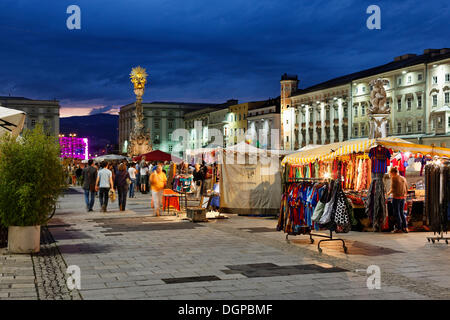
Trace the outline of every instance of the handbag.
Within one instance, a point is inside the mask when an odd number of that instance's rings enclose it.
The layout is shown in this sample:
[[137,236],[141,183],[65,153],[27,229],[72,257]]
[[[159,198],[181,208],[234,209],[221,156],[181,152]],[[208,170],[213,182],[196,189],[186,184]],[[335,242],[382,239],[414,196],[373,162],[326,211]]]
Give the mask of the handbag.
[[126,178],[126,182],[129,186],[132,182],[130,178]]
[[116,194],[114,190],[110,190],[109,193],[109,197],[111,200],[111,202],[114,202],[116,199]]

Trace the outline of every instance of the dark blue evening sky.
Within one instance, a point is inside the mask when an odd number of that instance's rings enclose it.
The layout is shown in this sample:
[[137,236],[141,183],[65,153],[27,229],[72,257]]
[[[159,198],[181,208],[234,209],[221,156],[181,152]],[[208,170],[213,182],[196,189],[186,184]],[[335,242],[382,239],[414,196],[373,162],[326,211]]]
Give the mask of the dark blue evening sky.
[[[150,75],[144,101],[222,102],[233,97],[242,101],[260,100],[279,95],[279,79],[284,72],[299,75],[301,88],[342,75],[389,62],[396,56],[406,53],[422,53],[423,49],[450,47],[450,4],[449,0],[379,1],[343,0],[336,1],[264,0],[108,0],[39,0],[2,0],[0,6],[0,95],[22,96],[39,99],[59,99],[65,111],[63,115],[76,114],[82,109],[116,107],[135,101],[128,77],[131,67],[139,65],[145,67]],[[68,30],[66,26],[66,7],[76,3],[81,9],[81,30]],[[368,30],[366,26],[366,9],[371,3],[381,7],[381,30]]]

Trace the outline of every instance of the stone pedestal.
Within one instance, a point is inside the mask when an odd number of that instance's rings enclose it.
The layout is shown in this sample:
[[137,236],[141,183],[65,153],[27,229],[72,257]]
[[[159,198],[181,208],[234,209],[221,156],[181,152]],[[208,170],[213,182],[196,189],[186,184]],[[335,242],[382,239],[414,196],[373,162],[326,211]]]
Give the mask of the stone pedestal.
[[388,137],[387,136],[387,124],[389,120],[390,115],[388,114],[370,114],[369,117],[370,128],[369,129],[369,139],[384,138]]

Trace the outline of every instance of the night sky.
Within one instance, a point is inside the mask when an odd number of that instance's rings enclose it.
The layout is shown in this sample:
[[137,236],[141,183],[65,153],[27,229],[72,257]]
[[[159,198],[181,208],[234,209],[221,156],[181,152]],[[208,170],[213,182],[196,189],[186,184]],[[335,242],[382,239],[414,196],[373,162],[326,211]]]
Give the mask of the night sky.
[[[133,66],[142,65],[150,75],[143,101],[221,102],[233,98],[243,101],[260,100],[279,96],[279,81],[282,73],[297,74],[302,88],[342,75],[390,62],[396,56],[408,53],[422,53],[423,49],[450,47],[450,4],[449,0],[429,1],[381,1],[341,0],[337,1],[263,0],[72,0],[68,1],[60,0],[0,0],[0,95],[21,96],[38,99],[59,99],[62,107],[61,116],[110,111],[135,100],[128,74]],[[81,30],[67,30],[67,6],[77,4],[81,9]],[[381,7],[381,30],[368,30],[366,8],[373,4]]]

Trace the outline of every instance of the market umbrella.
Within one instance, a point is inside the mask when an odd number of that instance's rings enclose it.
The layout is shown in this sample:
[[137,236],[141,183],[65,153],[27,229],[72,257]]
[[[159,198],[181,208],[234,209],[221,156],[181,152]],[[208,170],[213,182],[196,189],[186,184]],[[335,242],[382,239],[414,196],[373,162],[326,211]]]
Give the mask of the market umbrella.
[[15,136],[19,135],[23,128],[25,120],[26,113],[22,111],[8,108],[0,107],[0,135],[4,134],[4,133],[8,132]]
[[126,156],[111,154],[108,155],[105,155],[99,156],[93,159],[95,162],[108,161],[123,160],[128,158]]
[[133,158],[134,161],[140,161],[144,156],[146,161],[172,161],[178,163],[182,161],[180,158],[176,157],[169,153],[164,152],[159,150],[155,150],[150,152]]

